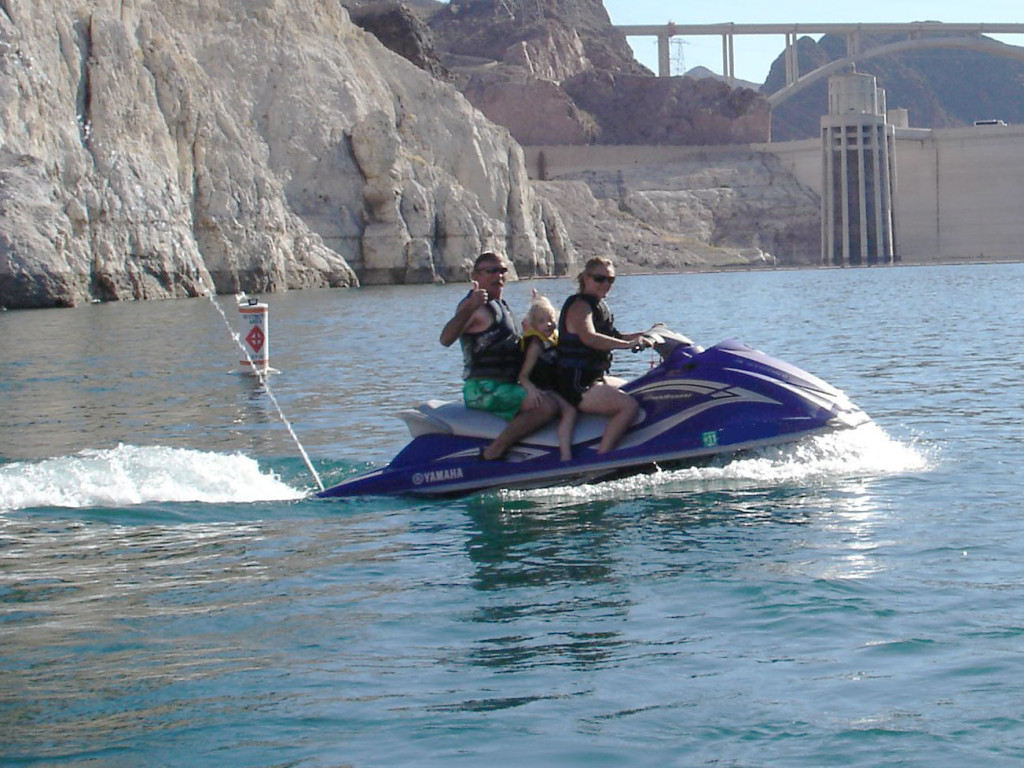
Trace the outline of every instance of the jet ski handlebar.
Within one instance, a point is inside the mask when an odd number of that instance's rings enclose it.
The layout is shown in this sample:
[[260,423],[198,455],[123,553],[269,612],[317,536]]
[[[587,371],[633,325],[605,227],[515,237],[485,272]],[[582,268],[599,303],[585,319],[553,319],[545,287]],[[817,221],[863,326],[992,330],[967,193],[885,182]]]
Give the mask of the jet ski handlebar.
[[632,352],[639,352],[646,346],[653,347],[663,359],[668,357],[677,347],[692,347],[694,352],[700,352],[701,348],[695,345],[693,341],[684,335],[670,329],[662,323],[658,323],[642,333],[638,340],[646,340],[646,344],[639,343],[632,348]]

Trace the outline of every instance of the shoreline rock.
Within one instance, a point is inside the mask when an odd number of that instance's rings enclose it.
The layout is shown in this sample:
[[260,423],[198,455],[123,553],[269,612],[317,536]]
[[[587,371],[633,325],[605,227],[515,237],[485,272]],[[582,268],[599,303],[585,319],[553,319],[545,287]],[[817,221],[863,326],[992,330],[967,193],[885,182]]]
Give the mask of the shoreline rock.
[[41,6],[14,1],[0,18],[0,303],[8,308],[70,306],[87,302],[196,296],[212,285],[219,294],[359,285],[358,272],[369,282],[416,282],[462,278],[467,262],[483,247],[501,248],[526,275],[567,269],[547,244],[547,227],[522,165],[522,151],[505,130],[488,122],[458,92],[394,54],[350,21],[346,10],[332,0],[299,0],[286,4],[252,4],[239,0],[158,4],[142,0],[54,0]]

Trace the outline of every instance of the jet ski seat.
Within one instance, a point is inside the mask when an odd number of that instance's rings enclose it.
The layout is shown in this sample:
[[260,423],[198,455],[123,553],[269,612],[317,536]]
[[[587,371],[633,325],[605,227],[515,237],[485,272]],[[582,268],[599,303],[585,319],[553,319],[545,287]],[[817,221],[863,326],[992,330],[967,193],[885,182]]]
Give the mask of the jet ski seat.
[[[453,401],[430,400],[413,408],[402,411],[396,415],[406,423],[413,438],[432,433],[459,435],[479,438],[491,441],[509,424],[505,420],[491,413],[467,408],[461,402]],[[602,437],[608,417],[579,413],[574,431],[573,444]],[[557,419],[544,427],[522,439],[521,443],[553,447],[558,447]],[[642,421],[645,415],[641,408],[635,423]]]

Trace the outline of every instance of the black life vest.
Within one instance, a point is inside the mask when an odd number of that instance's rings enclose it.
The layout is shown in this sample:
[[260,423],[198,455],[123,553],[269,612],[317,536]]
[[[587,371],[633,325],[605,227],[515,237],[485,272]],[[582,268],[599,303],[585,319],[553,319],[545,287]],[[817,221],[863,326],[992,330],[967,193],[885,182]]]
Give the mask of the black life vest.
[[555,389],[557,380],[556,373],[558,349],[557,344],[557,336],[548,338],[532,330],[525,333],[523,339],[524,354],[534,340],[542,345],[540,353],[534,365],[530,375],[530,381],[539,388],[549,390]]
[[577,300],[584,300],[591,306],[593,323],[596,333],[622,339],[621,333],[614,327],[614,317],[606,302],[588,294],[576,294],[569,297],[563,305],[559,321],[558,366],[569,368],[579,368],[602,373],[610,368],[612,357],[611,351],[593,349],[582,342],[579,335],[569,332],[566,326],[566,318],[571,304]]
[[463,379],[493,379],[502,381],[515,382],[521,368],[523,356],[521,348],[519,327],[510,307],[501,298],[488,301],[486,305],[495,318],[491,325],[481,333],[463,333],[460,338],[463,352],[464,364]]

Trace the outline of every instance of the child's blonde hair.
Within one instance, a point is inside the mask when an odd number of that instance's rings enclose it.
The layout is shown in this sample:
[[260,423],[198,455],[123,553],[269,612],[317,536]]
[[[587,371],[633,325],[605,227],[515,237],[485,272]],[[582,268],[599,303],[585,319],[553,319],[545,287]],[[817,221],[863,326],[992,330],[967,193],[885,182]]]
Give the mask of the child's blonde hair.
[[533,289],[531,299],[531,303],[526,315],[526,321],[532,328],[537,328],[541,318],[545,316],[551,316],[557,323],[558,317],[558,313],[551,301],[545,296]]

